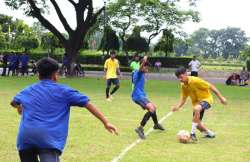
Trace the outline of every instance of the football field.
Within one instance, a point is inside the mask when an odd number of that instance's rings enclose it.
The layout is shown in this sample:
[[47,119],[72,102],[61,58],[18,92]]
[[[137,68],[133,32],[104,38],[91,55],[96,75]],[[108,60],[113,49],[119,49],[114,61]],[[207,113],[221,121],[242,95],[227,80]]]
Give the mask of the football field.
[[[166,118],[162,124],[167,130],[163,132],[157,131],[152,131],[147,137],[147,139],[137,144],[120,159],[120,162],[250,162],[250,87],[230,87],[217,83],[217,87],[228,100],[228,106],[222,106],[214,95],[215,102],[210,110],[205,113],[204,121],[209,128],[214,131],[217,135],[215,139],[209,139],[203,138],[201,133],[197,132],[199,142],[196,144],[181,144],[177,142],[176,137],[178,131],[184,129],[190,131],[191,127],[192,111],[190,99],[183,109]],[[105,81],[101,78],[75,78],[73,79],[61,79],[60,83],[66,84],[89,96],[91,100],[119,130],[119,136],[113,135],[106,131],[101,123],[86,110],[82,108],[72,107],[71,111],[69,133],[67,143],[64,152],[61,157],[61,162],[110,162],[122,152],[127,147],[138,139],[137,135],[134,130],[138,125],[145,112],[137,105],[133,103],[130,97],[131,89],[131,85],[130,80],[121,80],[121,87],[115,95],[112,102],[105,101]],[[19,162],[18,154],[16,150],[16,138],[20,117],[17,113],[9,104],[13,96],[23,88],[37,81],[36,77],[10,77],[6,78],[0,77],[0,84],[0,162]],[[145,88],[149,99],[157,105],[157,111],[159,120],[170,112],[170,107],[178,102],[179,96],[179,83],[172,81],[159,81],[147,80]],[[145,132],[153,126],[153,122],[151,120],[145,128]]]

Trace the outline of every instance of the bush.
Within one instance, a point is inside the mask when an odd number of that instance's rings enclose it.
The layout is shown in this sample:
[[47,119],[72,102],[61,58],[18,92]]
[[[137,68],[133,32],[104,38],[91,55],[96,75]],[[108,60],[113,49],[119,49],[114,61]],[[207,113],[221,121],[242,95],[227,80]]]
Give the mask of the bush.
[[[188,64],[191,60],[191,58],[179,58],[161,57],[151,57],[150,56],[149,61],[153,67],[154,65],[157,60],[160,60],[162,64],[162,67],[175,68],[182,66],[184,67],[188,67]],[[80,55],[77,60],[82,64],[102,65],[104,64],[104,63],[107,58],[107,56],[93,55]],[[31,60],[33,60],[37,61],[42,58],[48,56],[46,53],[37,53],[35,54],[31,54],[29,55]],[[126,56],[117,56],[117,58],[122,66],[128,66],[128,61]],[[50,55],[50,56],[60,62],[62,62],[62,55],[58,55],[54,54],[55,55]],[[129,56],[129,60],[131,60],[133,56]]]
[[250,60],[247,60],[246,64],[248,72],[249,70],[250,72]]

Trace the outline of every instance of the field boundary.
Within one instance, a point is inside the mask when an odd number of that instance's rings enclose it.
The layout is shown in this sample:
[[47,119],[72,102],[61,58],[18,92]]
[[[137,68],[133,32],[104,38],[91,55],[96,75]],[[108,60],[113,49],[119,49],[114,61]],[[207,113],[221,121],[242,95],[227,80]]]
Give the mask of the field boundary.
[[[117,162],[121,160],[127,153],[128,151],[135,147],[135,146],[143,141],[142,139],[138,139],[132,143],[126,147],[126,148],[122,150],[118,156],[114,157],[112,161],[110,162]],[[159,123],[161,123],[165,120],[174,113],[172,111],[168,113],[160,119]],[[147,136],[154,130],[152,127],[144,134]]]

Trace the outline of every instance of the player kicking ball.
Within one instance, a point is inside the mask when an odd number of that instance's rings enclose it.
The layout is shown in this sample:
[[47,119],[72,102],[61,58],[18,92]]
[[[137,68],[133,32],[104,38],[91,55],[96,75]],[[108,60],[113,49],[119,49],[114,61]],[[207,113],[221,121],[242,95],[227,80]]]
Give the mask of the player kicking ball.
[[202,121],[203,116],[205,111],[208,110],[213,102],[213,98],[211,92],[212,91],[219,99],[222,104],[226,105],[227,103],[226,98],[224,98],[214,85],[211,84],[205,81],[200,78],[186,75],[188,74],[185,68],[178,68],[175,73],[176,76],[181,83],[181,97],[179,103],[175,106],[171,107],[173,112],[177,111],[185,104],[187,97],[190,97],[192,101],[193,109],[193,116],[191,134],[190,133],[192,141],[197,141],[196,134],[196,129],[198,129],[208,138],[213,138],[215,137],[215,133],[205,127],[204,123]]
[[145,139],[144,130],[143,128],[146,124],[148,120],[152,117],[154,124],[154,129],[158,129],[163,131],[164,129],[158,122],[156,111],[156,106],[151,102],[147,99],[146,94],[144,90],[145,80],[145,73],[147,73],[149,64],[147,61],[147,56],[144,56],[144,57],[141,62],[139,70],[135,70],[133,74],[133,78],[134,88],[132,94],[132,99],[135,103],[139,105],[145,110],[147,110],[141,122],[139,127],[135,129],[136,132],[141,139]]

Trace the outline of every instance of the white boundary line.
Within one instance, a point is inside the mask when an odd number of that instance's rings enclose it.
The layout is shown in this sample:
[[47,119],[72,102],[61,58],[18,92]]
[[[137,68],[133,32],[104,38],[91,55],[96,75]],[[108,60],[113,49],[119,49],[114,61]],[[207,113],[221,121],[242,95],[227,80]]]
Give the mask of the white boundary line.
[[[137,139],[136,141],[129,145],[124,149],[123,149],[119,155],[113,158],[114,159],[110,162],[117,162],[123,158],[127,153],[127,152],[133,148],[134,147],[141,142],[142,142],[142,139]],[[160,119],[159,123],[161,123],[165,120],[174,113],[172,111],[168,113],[166,115]],[[147,137],[153,130],[153,128],[150,128],[145,134]]]

